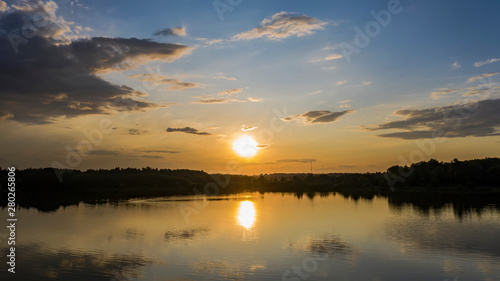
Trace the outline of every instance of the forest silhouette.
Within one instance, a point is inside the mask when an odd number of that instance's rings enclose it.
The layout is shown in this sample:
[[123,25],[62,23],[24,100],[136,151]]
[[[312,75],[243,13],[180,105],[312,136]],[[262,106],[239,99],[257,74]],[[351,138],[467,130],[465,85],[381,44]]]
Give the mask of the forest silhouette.
[[[500,203],[500,158],[486,158],[464,161],[454,160],[447,163],[432,159],[407,166],[392,166],[384,172],[370,173],[291,174],[262,174],[257,176],[239,175],[209,174],[203,171],[183,169],[130,168],[76,170],[56,170],[52,168],[26,169],[16,171],[16,201],[19,206],[28,208],[33,207],[43,211],[53,211],[62,206],[74,205],[81,202],[92,203],[107,202],[142,197],[151,197],[204,194],[211,195],[230,194],[246,192],[294,192],[300,199],[305,193],[311,200],[318,193],[336,192],[353,199],[370,199],[376,196],[389,196],[395,207],[402,204],[415,202],[427,209],[440,206],[441,202],[454,201],[453,196],[470,201],[464,204],[482,206],[480,202],[493,203]],[[7,204],[7,169],[0,169],[0,193],[4,194],[1,204],[4,208]],[[433,202],[428,197],[414,194],[432,193],[431,198],[442,198]]]

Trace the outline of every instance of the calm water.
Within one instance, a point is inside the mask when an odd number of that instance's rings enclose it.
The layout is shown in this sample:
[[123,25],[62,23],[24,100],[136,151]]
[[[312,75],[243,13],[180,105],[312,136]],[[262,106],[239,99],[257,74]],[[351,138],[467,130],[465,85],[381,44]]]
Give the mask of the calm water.
[[[255,280],[424,280],[431,281],[500,280],[500,214],[497,209],[491,208],[458,216],[451,206],[446,206],[438,212],[423,212],[409,205],[396,208],[385,198],[374,198],[370,200],[351,200],[339,195],[317,195],[312,199],[305,196],[300,199],[293,194],[252,194],[213,197],[209,200],[202,200],[198,197],[184,197],[135,200],[116,204],[94,205],[84,204],[63,208],[51,213],[42,213],[34,209],[18,211],[16,278],[2,269],[0,280]],[[7,252],[5,240],[0,237],[3,261]],[[2,218],[6,217],[6,210],[2,210]]]

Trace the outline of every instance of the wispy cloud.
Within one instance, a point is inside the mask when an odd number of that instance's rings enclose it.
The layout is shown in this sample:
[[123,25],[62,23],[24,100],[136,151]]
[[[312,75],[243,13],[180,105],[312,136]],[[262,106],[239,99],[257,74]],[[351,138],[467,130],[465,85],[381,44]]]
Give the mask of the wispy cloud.
[[308,163],[317,161],[317,159],[279,159],[274,162],[278,163]]
[[333,122],[340,118],[342,116],[351,112],[353,111],[351,110],[347,110],[339,112],[335,112],[324,110],[322,111],[309,111],[305,113],[288,117],[287,117],[282,120],[289,121],[299,119],[306,120],[304,121],[311,124],[320,123],[328,123]]
[[185,36],[187,35],[185,27],[175,27],[173,28],[167,28],[154,33],[155,36]]
[[237,80],[236,78],[232,77],[228,77],[220,74],[220,75],[212,77],[212,79],[218,79],[233,80],[233,81]]
[[216,94],[219,96],[229,95],[227,96],[229,96],[241,93],[243,92],[243,89],[241,88],[232,88],[234,89],[230,89],[222,91]]
[[341,81],[337,81],[335,85],[338,85],[336,86],[342,85],[348,82],[347,80],[343,80]]
[[343,57],[343,55],[337,54],[332,54],[328,55],[326,58],[325,56],[325,60],[332,60],[339,59]]
[[166,129],[166,132],[180,132],[189,134],[202,135],[212,135],[211,133],[205,132],[201,132],[194,128],[189,127],[179,128],[170,128],[170,127]]
[[477,87],[467,88],[468,91],[463,94],[462,96],[467,97],[465,96],[470,96],[483,95],[482,99],[489,97],[490,93],[493,93],[499,90],[500,88],[500,86],[494,86],[492,87]]
[[158,153],[175,154],[180,153],[179,151],[167,150],[136,150],[134,151],[145,153]]
[[498,58],[494,58],[490,59],[487,59],[489,60],[479,62],[475,62],[474,65],[475,67],[479,67],[489,64],[500,61],[500,59]]
[[195,101],[192,103],[209,104],[226,103],[227,103],[231,100],[223,99],[203,99],[201,100]]
[[374,82],[368,81],[362,81],[362,84],[360,85],[365,86],[372,84]]
[[455,60],[453,64],[451,65],[451,69],[457,69],[461,68],[461,66],[458,62],[458,61]]
[[243,131],[250,131],[255,129],[258,127],[254,127],[243,125],[241,129]]
[[455,92],[462,90],[464,89],[460,88],[458,89],[441,89],[438,91],[432,92],[430,95],[431,98],[435,100],[436,100],[442,97],[447,94]]
[[89,156],[100,156],[118,158],[140,158],[159,159],[163,159],[164,157],[160,155],[150,155],[153,154],[158,154],[156,153],[165,154],[176,154],[180,151],[164,150],[145,150],[135,149],[131,151],[116,150],[100,149],[90,150],[82,154]]
[[219,104],[223,103],[244,102],[248,102],[246,101],[255,102],[259,102],[263,100],[261,99],[249,97],[247,100],[243,100],[235,98],[217,98],[211,95],[206,95],[208,96],[194,96],[193,98],[201,99],[200,100],[192,102],[192,103],[197,104]]
[[261,98],[249,97],[248,100],[251,102],[261,102],[265,99]]
[[165,84],[169,86],[164,89],[169,90],[183,90],[195,88],[203,88],[207,85],[200,83],[192,82],[188,82],[182,81],[172,77],[159,74],[146,74],[140,74],[130,75],[127,77],[141,81],[150,82],[152,86],[160,84]]
[[249,40],[261,38],[264,38],[277,41],[288,38],[293,36],[300,37],[313,34],[317,30],[325,29],[323,28],[327,23],[319,20],[315,18],[304,15],[299,15],[283,11],[263,20],[260,26],[251,30],[237,34],[232,37],[232,40]]
[[326,70],[332,70],[337,68],[334,66],[330,66],[328,67],[326,66],[321,67]]
[[477,76],[469,78],[467,82],[469,82],[467,83],[473,82],[480,79],[490,77],[496,75],[500,74],[498,73],[500,72],[494,72],[490,73],[487,73]]
[[318,94],[322,92],[322,90],[319,90],[312,92],[307,95],[314,95]]
[[329,45],[324,47],[321,49],[326,51],[330,50],[334,50],[338,49],[338,46],[336,45]]
[[195,39],[201,43],[196,45],[198,47],[211,47],[220,45],[224,43],[226,41],[223,39],[215,39],[201,38],[197,38]]

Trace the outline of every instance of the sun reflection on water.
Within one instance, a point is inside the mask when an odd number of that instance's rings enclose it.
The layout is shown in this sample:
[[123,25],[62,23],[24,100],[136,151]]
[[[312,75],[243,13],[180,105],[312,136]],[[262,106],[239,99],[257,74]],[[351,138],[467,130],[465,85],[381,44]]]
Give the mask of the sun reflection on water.
[[255,207],[253,202],[247,200],[245,201],[241,201],[238,208],[237,213],[237,219],[239,224],[247,229],[249,229],[254,225],[256,218],[256,212]]

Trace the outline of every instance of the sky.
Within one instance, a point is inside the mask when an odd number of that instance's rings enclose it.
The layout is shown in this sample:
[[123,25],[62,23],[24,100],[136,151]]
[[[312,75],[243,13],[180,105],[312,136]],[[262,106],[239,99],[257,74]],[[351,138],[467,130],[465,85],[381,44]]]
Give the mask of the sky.
[[385,171],[388,167],[433,159],[448,161],[500,156],[500,22],[498,1],[418,1],[414,0],[332,1],[259,1],[237,0],[193,1],[0,1],[0,167],[46,167],[80,169],[143,167],[202,170],[213,173],[303,173],[312,171],[316,173]]

